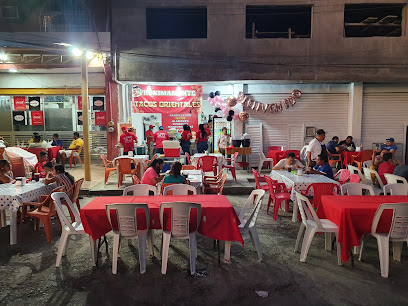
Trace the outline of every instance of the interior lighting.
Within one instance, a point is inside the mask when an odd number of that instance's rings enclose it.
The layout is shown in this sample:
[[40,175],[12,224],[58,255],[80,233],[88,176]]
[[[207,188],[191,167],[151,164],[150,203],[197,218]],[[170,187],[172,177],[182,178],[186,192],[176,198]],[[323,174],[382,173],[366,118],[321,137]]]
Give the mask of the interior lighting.
[[182,92],[180,84],[179,84],[176,90],[176,95],[181,96],[182,94]]
[[0,60],[3,61],[7,61],[8,58],[6,54],[4,53],[0,53]]
[[17,69],[13,68],[12,68],[8,70],[9,72],[13,73],[17,73],[18,72]]
[[82,50],[81,50],[77,48],[73,48],[72,51],[73,55],[77,57],[81,56],[82,54]]
[[87,51],[86,54],[86,56],[88,60],[92,60],[95,56],[95,54],[93,52],[89,51]]

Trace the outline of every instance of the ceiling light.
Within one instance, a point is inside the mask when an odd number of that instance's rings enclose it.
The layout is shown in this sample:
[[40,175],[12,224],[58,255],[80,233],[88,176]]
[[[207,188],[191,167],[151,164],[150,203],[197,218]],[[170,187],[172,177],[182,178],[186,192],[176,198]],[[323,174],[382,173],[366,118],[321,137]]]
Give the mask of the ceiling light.
[[17,69],[13,68],[12,68],[8,70],[10,71],[8,72],[14,73],[18,72]]
[[6,54],[4,53],[0,53],[0,60],[3,61],[7,61],[8,58]]
[[68,43],[61,42],[59,43],[53,43],[56,45],[68,47],[72,46],[72,45]]
[[86,54],[86,56],[88,60],[92,60],[95,56],[95,53],[91,52],[92,51],[87,51]]
[[82,50],[81,50],[77,48],[73,48],[72,51],[73,55],[77,57],[81,56],[82,54]]

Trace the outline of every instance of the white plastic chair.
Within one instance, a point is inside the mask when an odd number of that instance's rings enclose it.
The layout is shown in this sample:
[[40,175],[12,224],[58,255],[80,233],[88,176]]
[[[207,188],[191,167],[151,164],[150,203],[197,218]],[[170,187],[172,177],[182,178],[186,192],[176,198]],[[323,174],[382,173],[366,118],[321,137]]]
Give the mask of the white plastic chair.
[[383,189],[384,191],[384,195],[388,195],[389,192],[391,196],[392,195],[408,195],[408,185],[395,183],[396,184],[389,184],[385,185]]
[[[166,274],[167,270],[168,255],[170,242],[171,237],[178,239],[189,239],[190,249],[190,269],[191,275],[194,275],[196,270],[197,245],[196,236],[197,231],[190,231],[189,225],[190,221],[190,215],[191,209],[197,209],[197,230],[199,226],[201,218],[201,205],[196,203],[182,202],[170,202],[166,203],[161,203],[160,208],[160,222],[163,229],[162,261],[162,274]],[[163,221],[165,209],[171,209],[171,231],[166,230]]]
[[149,196],[149,191],[153,192],[153,196],[157,194],[157,188],[154,186],[146,184],[139,184],[135,185],[129,186],[123,189],[123,196],[130,196],[128,195],[137,196]]
[[[106,211],[107,217],[114,233],[113,246],[112,271],[113,275],[117,273],[117,262],[119,250],[120,240],[122,237],[128,239],[134,239],[138,238],[139,248],[140,274],[146,273],[146,238],[149,238],[149,251],[151,258],[153,255],[153,238],[152,233],[149,229],[150,219],[150,212],[147,204],[129,203],[123,204],[110,204],[106,205]],[[137,210],[144,210],[147,228],[139,231],[137,228],[137,217],[136,219]],[[112,224],[111,217],[111,212],[112,210],[116,211],[118,229],[115,229]]]
[[370,168],[372,164],[372,160],[366,160],[368,161],[364,161],[363,164],[363,168]]
[[347,183],[341,186],[341,194],[344,195],[364,195],[364,191],[368,191],[371,196],[375,195],[374,191],[372,187],[368,185],[360,183]]
[[331,250],[331,233],[335,233],[336,237],[337,245],[337,261],[338,265],[341,265],[341,245],[338,241],[338,235],[339,229],[337,225],[331,221],[327,219],[319,219],[315,211],[308,198],[296,192],[296,196],[297,202],[301,216],[302,220],[298,234],[295,246],[295,252],[299,251],[300,242],[304,229],[306,229],[303,240],[300,258],[300,262],[305,262],[311,243],[316,232],[325,232],[325,250]]
[[388,184],[395,184],[400,183],[407,184],[408,186],[408,183],[406,179],[404,177],[392,174],[384,174],[384,176]]
[[[62,231],[59,243],[56,262],[56,267],[59,267],[61,260],[62,256],[65,255],[68,242],[69,235],[86,235],[83,226],[81,222],[80,215],[76,207],[72,203],[67,194],[63,192],[56,192],[51,195],[51,197],[55,204],[59,219],[61,223]],[[62,206],[62,201],[64,201],[69,207],[75,219],[75,221],[71,223],[68,219],[64,213]],[[91,249],[92,263],[95,267],[95,244],[91,236],[89,235],[90,245]]]
[[364,175],[367,180],[371,180],[369,181],[372,182],[372,174],[375,175],[377,181],[380,187],[379,189],[377,186],[373,186],[374,193],[377,195],[381,194],[383,191],[384,185],[377,171],[369,168],[363,168]]
[[[380,262],[381,276],[387,278],[389,271],[389,241],[392,241],[393,245],[393,256],[394,260],[401,261],[401,255],[403,244],[404,242],[408,243],[408,203],[386,203],[379,206],[373,220],[371,230],[371,235],[375,237],[377,240]],[[392,223],[388,233],[377,233],[377,226],[384,210],[393,210]],[[361,258],[364,244],[364,240],[362,240],[360,251],[360,260]]]
[[274,167],[273,166],[273,158],[269,158],[269,157],[267,158],[264,154],[262,150],[262,148],[258,148],[260,153],[260,159],[258,167],[258,172],[260,173],[262,169],[263,163],[265,162],[269,162],[270,164],[270,168]]
[[[359,176],[361,180],[361,181],[365,181],[366,179],[364,175],[362,173],[359,168],[351,165],[349,165],[347,166],[348,170],[352,173],[350,174],[355,174],[359,175]],[[371,182],[371,179],[370,180]]]
[[173,195],[196,195],[196,188],[193,186],[186,184],[174,184],[172,185],[166,186],[163,190],[163,195],[168,195],[168,194],[171,190],[172,194]]
[[[259,189],[252,191],[250,195],[242,209],[239,215],[240,224],[239,229],[243,232],[248,231],[253,245],[257,252],[259,261],[262,261],[262,253],[261,246],[259,238],[256,227],[256,223],[258,214],[262,204],[263,198],[265,194],[265,190]],[[247,213],[249,212],[251,213],[248,216]]]

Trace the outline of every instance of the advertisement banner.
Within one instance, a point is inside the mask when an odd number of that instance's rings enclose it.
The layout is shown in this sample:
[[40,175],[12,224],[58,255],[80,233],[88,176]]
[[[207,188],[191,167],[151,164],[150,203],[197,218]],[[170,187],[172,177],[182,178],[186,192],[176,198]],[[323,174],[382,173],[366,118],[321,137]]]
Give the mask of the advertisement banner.
[[181,132],[184,124],[188,124],[191,128],[193,130],[198,128],[198,114],[201,113],[202,99],[202,85],[167,86],[141,85],[134,84],[132,87],[132,95],[133,99],[132,104],[133,113],[159,113],[162,117],[162,124],[165,130],[169,130],[171,128],[175,128]]
[[16,125],[25,125],[25,111],[13,111],[13,124]]
[[43,114],[43,112],[41,111],[31,111],[31,124],[34,125],[44,125]]
[[40,111],[40,97],[29,97],[29,110],[32,111]]
[[101,126],[105,126],[106,124],[106,112],[95,112],[95,125]]
[[104,109],[104,97],[93,97],[93,110],[99,110],[103,111]]
[[25,96],[14,96],[14,110],[17,111],[25,111],[26,109],[26,100]]
[[82,112],[77,112],[77,113],[78,123],[77,121],[78,125],[83,125],[83,119]]
[[78,110],[82,110],[82,96],[78,96]]

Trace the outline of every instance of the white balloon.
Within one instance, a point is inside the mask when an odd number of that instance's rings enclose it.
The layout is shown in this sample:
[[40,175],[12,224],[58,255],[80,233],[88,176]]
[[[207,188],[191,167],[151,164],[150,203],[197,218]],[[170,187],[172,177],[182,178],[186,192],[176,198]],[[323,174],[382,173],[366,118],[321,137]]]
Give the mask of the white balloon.
[[216,102],[214,105],[215,108],[219,108],[221,106],[220,103]]

